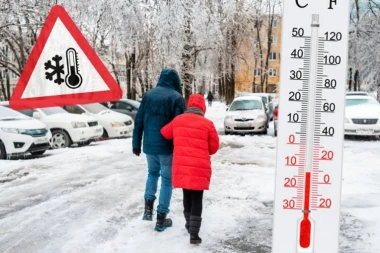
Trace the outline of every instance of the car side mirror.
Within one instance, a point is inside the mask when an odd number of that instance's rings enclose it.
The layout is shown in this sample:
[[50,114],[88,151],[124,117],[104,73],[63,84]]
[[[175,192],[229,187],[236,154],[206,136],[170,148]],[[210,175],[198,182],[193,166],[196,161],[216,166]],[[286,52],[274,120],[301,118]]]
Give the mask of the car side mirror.
[[33,112],[33,118],[40,119],[42,118],[41,114],[38,112]]

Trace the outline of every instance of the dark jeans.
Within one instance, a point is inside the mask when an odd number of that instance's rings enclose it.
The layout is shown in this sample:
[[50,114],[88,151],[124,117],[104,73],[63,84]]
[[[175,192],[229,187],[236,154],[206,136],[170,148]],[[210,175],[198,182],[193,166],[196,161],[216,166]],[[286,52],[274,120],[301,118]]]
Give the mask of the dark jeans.
[[159,204],[157,207],[157,211],[163,213],[169,213],[169,208],[171,200],[172,194],[172,155],[146,155],[147,159],[148,167],[148,177],[146,182],[145,199],[153,200],[156,199],[156,195],[159,177],[161,176],[161,187],[159,197]]
[[191,216],[196,216],[201,217],[202,213],[202,212],[203,190],[199,191],[200,190],[191,190],[183,189],[183,199],[184,211],[190,213]]

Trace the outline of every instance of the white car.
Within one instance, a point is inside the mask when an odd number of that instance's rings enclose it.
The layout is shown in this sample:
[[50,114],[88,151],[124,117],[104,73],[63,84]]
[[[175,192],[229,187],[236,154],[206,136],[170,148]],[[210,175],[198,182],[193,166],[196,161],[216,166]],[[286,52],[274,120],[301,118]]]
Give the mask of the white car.
[[53,136],[45,124],[41,122],[4,106],[0,106],[0,159],[5,159],[14,155],[22,155],[30,152],[33,155],[40,155],[44,154],[46,150],[50,148],[49,140]]
[[380,134],[380,103],[375,99],[369,96],[357,95],[359,96],[346,96],[345,121],[345,135],[375,136]]
[[[60,107],[49,107],[47,108],[19,110],[19,112],[39,120],[46,124],[52,134],[51,144],[52,148],[62,148],[69,147],[74,144],[80,145],[80,146],[89,144],[103,135],[103,129],[94,117],[83,115],[78,115],[69,113]],[[9,107],[8,103],[3,106]]]
[[89,115],[97,119],[100,125],[104,128],[104,132],[103,137],[110,138],[128,137],[132,135],[133,130],[134,126],[132,117],[118,112],[113,111],[99,103],[93,103],[89,104],[64,106],[62,108],[71,113],[84,115]]
[[238,133],[243,134],[258,133],[262,133],[267,134],[268,123],[268,119],[264,104],[262,98],[258,96],[242,96],[234,99],[230,106],[227,110],[226,115],[224,121],[225,134]]

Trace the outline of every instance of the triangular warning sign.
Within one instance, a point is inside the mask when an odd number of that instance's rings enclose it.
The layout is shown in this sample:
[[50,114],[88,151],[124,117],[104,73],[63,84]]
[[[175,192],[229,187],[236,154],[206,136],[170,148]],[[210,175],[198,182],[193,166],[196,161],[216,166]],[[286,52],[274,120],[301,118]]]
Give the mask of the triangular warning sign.
[[120,99],[122,96],[122,91],[117,83],[68,14],[62,6],[56,5],[51,10],[48,16],[21,75],[10,100],[10,107],[17,110],[24,109],[41,108],[74,104],[81,104],[97,102],[103,102]]

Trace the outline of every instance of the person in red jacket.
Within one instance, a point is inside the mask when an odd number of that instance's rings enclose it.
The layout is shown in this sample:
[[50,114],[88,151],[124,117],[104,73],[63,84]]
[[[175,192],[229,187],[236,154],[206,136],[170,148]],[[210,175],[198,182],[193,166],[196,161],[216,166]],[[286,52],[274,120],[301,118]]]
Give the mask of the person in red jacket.
[[210,155],[215,154],[219,148],[219,137],[212,121],[205,118],[206,106],[203,96],[198,94],[192,94],[189,99],[188,108],[183,115],[179,115],[161,129],[161,133],[165,139],[173,139],[174,146],[172,168],[172,186],[175,188],[183,188],[183,197],[184,215],[186,222],[185,226],[190,234],[190,244],[196,244],[203,242],[199,235],[202,219],[202,210],[203,194],[204,190],[209,190],[210,181],[212,172]]

